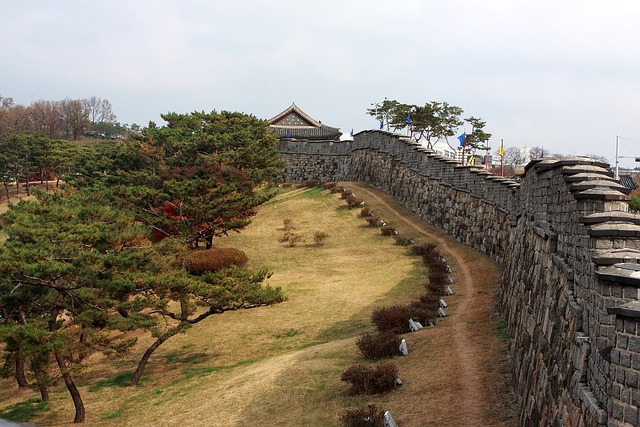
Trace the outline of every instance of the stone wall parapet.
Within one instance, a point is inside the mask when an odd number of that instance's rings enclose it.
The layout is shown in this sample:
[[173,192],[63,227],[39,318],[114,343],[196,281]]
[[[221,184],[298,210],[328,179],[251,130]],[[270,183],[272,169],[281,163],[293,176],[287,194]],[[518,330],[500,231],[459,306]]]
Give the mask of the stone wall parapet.
[[492,175],[478,166],[459,166],[456,161],[442,157],[405,137],[385,131],[363,131],[348,142],[329,144],[282,142],[279,148],[287,163],[285,175],[288,180],[363,181],[393,196],[408,209],[465,244],[495,259],[502,267],[500,306],[508,326],[515,388],[518,400],[521,425],[637,425],[640,420],[640,334],[640,309],[638,305],[640,285],[640,217],[628,211],[628,190],[615,180],[607,164],[587,158],[555,159],[537,159],[529,163],[517,181]]

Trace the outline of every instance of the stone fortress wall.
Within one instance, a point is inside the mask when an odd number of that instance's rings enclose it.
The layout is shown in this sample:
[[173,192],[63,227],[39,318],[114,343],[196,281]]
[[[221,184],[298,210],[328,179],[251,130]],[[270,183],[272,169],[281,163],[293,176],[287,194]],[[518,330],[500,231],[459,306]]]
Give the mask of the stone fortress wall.
[[278,149],[287,163],[285,174],[287,180],[297,182],[313,179],[332,181],[361,181],[386,192],[423,219],[447,232],[457,240],[493,258],[502,268],[500,303],[502,313],[508,324],[515,390],[517,395],[521,425],[623,426],[640,424],[640,236],[640,217],[628,212],[628,190],[613,179],[607,164],[583,158],[564,160],[541,159],[530,162],[519,182],[492,175],[478,166],[459,166],[455,161],[441,157],[400,135],[378,130],[358,133],[353,141],[316,143],[282,140]]

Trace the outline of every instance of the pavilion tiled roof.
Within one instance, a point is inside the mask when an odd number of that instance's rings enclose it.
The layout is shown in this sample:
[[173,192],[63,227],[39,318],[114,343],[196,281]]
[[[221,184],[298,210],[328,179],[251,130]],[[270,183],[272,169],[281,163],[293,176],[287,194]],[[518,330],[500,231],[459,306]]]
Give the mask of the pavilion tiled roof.
[[626,174],[628,175],[621,175],[619,176],[620,180],[620,182],[624,187],[629,188],[633,190],[633,189],[637,188],[637,184],[635,180],[631,174]]
[[338,141],[343,133],[339,129],[325,125],[305,113],[293,103],[290,107],[269,120],[270,126],[275,132],[280,139],[288,138],[315,141]]

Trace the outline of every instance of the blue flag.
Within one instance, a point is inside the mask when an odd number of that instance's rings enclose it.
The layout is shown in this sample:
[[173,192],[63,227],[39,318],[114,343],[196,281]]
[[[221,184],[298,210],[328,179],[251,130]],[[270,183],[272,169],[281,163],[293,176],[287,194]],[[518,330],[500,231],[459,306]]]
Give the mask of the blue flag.
[[410,114],[411,113],[407,114],[407,116],[406,120],[408,125],[411,124],[411,118]]
[[380,123],[380,129],[382,130],[384,127],[384,123],[382,120]]
[[354,133],[353,132],[353,128],[350,133],[350,137],[353,137]]
[[459,136],[458,137],[458,138],[460,142],[460,147],[463,147],[465,145],[466,137],[466,133],[464,133]]

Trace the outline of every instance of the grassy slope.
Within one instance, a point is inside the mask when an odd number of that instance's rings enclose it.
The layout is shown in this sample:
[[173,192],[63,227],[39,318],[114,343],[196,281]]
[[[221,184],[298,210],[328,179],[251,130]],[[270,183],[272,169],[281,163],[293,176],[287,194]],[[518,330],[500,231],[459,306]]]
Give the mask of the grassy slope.
[[[268,284],[283,287],[289,301],[274,306],[227,313],[213,317],[165,343],[152,358],[141,386],[134,389],[111,386],[89,391],[99,380],[132,371],[139,356],[152,338],[143,334],[134,357],[111,362],[95,354],[84,376],[79,382],[87,408],[89,425],[217,425],[240,426],[248,425],[327,426],[340,425],[339,418],[346,408],[358,407],[375,401],[384,405],[403,426],[439,424],[462,425],[456,415],[455,390],[446,393],[448,369],[435,354],[447,350],[433,348],[432,343],[447,341],[447,318],[436,329],[424,330],[406,337],[414,357],[395,359],[406,386],[398,391],[381,397],[354,397],[347,394],[347,386],[338,379],[346,366],[363,361],[354,344],[360,333],[370,329],[370,313],[376,306],[400,303],[413,299],[422,292],[425,272],[417,258],[408,256],[405,248],[395,245],[390,238],[381,236],[378,229],[368,227],[356,210],[348,210],[338,196],[314,189],[291,191],[262,206],[252,225],[242,232],[219,240],[217,245],[238,247],[250,256],[250,268],[266,268],[274,273]],[[31,419],[32,424],[57,425],[72,419],[72,406],[64,387],[58,387],[53,394],[49,410]],[[498,389],[502,377],[489,373],[497,384],[486,410],[492,424],[501,425],[500,418],[508,418]],[[293,249],[280,241],[285,217],[294,220],[295,232],[306,235],[306,242]],[[13,383],[3,379],[0,383],[0,400],[13,404],[37,395],[30,391],[15,392]],[[313,246],[314,231],[326,231],[330,236],[323,247]],[[492,334],[492,320],[483,320],[478,339]],[[382,207],[375,208],[392,225],[407,233]],[[497,353],[489,347],[487,355],[493,362]]]

